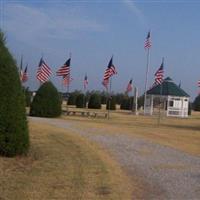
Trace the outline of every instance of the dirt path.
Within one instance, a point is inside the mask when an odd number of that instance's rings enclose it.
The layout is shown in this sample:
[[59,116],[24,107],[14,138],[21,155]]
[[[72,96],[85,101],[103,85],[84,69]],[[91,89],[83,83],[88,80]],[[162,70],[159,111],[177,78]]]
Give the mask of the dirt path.
[[143,183],[145,187],[143,198],[148,199],[200,199],[200,158],[196,156],[192,156],[183,152],[164,146],[152,142],[141,138],[129,136],[122,133],[118,133],[114,135],[106,133],[105,129],[98,129],[90,128],[82,130],[75,121],[68,121],[59,119],[29,118],[32,120],[41,123],[47,123],[59,127],[70,130],[77,134],[87,138],[100,144],[115,158],[128,175],[134,179],[137,177],[138,181]]

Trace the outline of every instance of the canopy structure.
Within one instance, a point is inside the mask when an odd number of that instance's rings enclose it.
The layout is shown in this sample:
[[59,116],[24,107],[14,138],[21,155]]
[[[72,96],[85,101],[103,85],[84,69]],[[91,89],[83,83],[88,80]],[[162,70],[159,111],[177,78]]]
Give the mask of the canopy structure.
[[165,111],[167,116],[184,117],[188,117],[189,99],[190,96],[182,89],[174,83],[172,79],[168,76],[162,83],[162,84],[154,86],[154,87],[147,91],[146,111],[146,114],[150,114],[152,115],[156,109],[155,109],[157,105],[162,105],[163,111]]

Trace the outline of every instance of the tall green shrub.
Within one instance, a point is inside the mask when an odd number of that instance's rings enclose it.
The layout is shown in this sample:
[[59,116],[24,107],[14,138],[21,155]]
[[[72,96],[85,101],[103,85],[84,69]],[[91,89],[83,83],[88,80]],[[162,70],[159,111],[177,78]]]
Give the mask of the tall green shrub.
[[21,84],[19,78],[19,76],[15,61],[8,49],[5,45],[5,40],[4,35],[0,30],[0,94],[0,137],[0,154],[6,156],[13,156],[26,153],[29,147],[29,137],[27,123],[25,105],[25,99]]
[[200,111],[200,95],[198,95],[195,99],[193,103],[193,109],[196,111]]
[[30,110],[30,114],[31,116],[46,117],[56,117],[61,115],[61,99],[59,94],[57,90],[54,85],[50,82],[46,82],[39,88],[31,104]]
[[91,94],[88,105],[88,108],[97,109],[101,109],[101,98],[99,94],[98,93],[94,93],[92,94]]
[[75,91],[70,93],[69,96],[68,101],[68,105],[76,105],[76,99],[77,97],[80,93],[80,91],[76,90]]
[[130,98],[129,97],[125,97],[121,100],[120,109],[125,110],[130,110],[131,107],[130,102]]
[[76,107],[79,108],[85,108],[86,106],[86,98],[84,94],[79,94],[76,98]]
[[106,107],[107,111],[108,109],[111,110],[116,110],[116,100],[115,96],[111,96],[107,101]]

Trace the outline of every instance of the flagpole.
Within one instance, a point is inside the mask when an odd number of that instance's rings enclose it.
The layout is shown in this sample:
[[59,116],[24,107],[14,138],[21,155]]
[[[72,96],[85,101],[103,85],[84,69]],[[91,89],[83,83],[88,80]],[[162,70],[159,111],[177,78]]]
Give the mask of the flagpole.
[[[158,121],[158,126],[160,126],[161,118],[161,98],[163,89],[163,85],[161,82],[160,89],[160,93],[159,104],[159,108]],[[162,58],[162,62],[164,65],[164,58]]]
[[110,117],[110,113],[111,99],[111,93],[112,81],[112,77],[110,77],[110,79],[109,83],[110,81],[109,85],[108,98],[108,120]]
[[149,64],[150,52],[150,48],[148,48],[147,51],[147,57],[146,72],[145,87],[144,102],[144,114],[146,114],[146,106],[147,92],[148,80],[149,68]]
[[[69,74],[69,78],[67,86],[67,97],[68,95],[66,106],[66,110],[68,114],[68,109],[69,111],[68,107],[69,93],[70,87],[69,89],[70,80],[71,76],[70,78],[70,72]],[[71,62],[71,58],[72,54],[70,51],[69,55],[70,61]],[[71,63],[69,64],[71,65]],[[71,70],[70,71],[71,73]]]
[[137,103],[138,91],[137,87],[135,87],[134,96],[135,110],[135,115],[138,115],[137,108]]

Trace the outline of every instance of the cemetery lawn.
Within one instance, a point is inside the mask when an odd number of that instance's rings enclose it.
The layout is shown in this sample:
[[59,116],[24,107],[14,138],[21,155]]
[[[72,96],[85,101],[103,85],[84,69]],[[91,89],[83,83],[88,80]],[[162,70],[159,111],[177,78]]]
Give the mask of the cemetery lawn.
[[0,200],[20,200],[27,199],[31,200],[46,199],[68,199],[72,200],[83,199],[111,199],[115,200],[120,199],[131,199],[132,188],[129,179],[112,159],[99,147],[72,133],[60,128],[56,128],[50,125],[44,124],[39,124],[30,121],[29,123],[31,147],[27,156],[20,156],[13,158],[0,157]]

